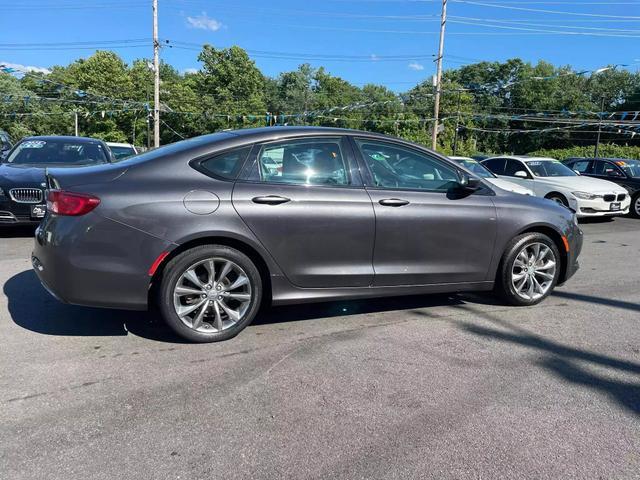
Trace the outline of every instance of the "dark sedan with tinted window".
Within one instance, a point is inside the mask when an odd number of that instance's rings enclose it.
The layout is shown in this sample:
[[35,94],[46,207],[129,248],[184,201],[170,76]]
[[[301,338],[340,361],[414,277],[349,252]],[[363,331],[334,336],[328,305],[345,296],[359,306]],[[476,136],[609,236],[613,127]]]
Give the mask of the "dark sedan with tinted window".
[[569,158],[563,162],[570,168],[581,175],[589,176],[606,180],[616,183],[627,189],[631,198],[630,214],[640,219],[640,160],[616,158]]
[[383,135],[350,130],[313,127],[274,127],[223,132],[182,141],[111,165],[72,170],[54,169],[49,171],[48,213],[37,231],[32,263],[44,286],[59,299],[74,304],[142,310],[155,304],[170,327],[187,339],[201,342],[221,340],[235,335],[251,322],[263,301],[275,304],[445,292],[496,290],[509,304],[531,305],[541,301],[576,272],[583,238],[573,213],[561,205],[495,188],[462,166],[419,145]]
[[55,167],[76,167],[110,163],[112,159],[110,151],[104,142],[92,138],[60,136],[40,136],[38,137],[28,137],[21,140],[0,163],[0,225],[38,224],[44,216],[46,209],[44,194],[45,186],[45,169]]

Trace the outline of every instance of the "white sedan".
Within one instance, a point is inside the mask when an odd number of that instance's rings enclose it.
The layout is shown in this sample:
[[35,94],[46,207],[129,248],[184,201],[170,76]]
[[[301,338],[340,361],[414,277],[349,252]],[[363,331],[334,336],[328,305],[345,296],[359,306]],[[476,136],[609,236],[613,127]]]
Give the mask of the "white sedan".
[[582,176],[567,167],[557,160],[550,158],[518,156],[501,156],[484,159],[481,163],[501,178],[505,178],[510,181],[531,189],[539,196],[547,198],[570,208],[575,211],[578,217],[596,217],[622,215],[629,213],[631,200],[627,190],[613,182]]
[[516,183],[499,178],[479,162],[469,157],[457,156],[450,156],[450,158],[478,176],[486,180],[492,184],[504,190],[525,195],[535,196],[535,193],[531,189],[521,186]]

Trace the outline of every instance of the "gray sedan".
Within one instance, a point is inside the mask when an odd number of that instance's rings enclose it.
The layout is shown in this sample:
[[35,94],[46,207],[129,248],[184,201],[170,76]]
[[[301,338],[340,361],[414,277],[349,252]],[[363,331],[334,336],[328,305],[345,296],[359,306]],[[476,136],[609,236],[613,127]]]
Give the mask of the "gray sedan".
[[576,272],[583,238],[572,211],[546,200],[501,191],[445,157],[416,144],[383,135],[350,130],[313,127],[274,127],[217,133],[179,142],[114,164],[73,170],[49,170],[48,213],[37,231],[32,263],[43,285],[59,300],[73,304],[140,310],[156,306],[168,325],[183,338],[200,343],[233,337],[252,321],[262,304],[286,304],[343,299],[450,292],[495,290],[511,305],[534,305]]

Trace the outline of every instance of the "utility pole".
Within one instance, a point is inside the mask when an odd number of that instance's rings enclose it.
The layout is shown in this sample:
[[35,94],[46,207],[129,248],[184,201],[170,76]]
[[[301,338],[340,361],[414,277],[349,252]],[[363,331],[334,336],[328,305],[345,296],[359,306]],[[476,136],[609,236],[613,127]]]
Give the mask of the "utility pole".
[[439,42],[438,55],[436,61],[437,61],[436,84],[435,88],[436,88],[434,100],[434,118],[432,134],[432,149],[436,151],[439,119],[439,112],[441,88],[442,74],[442,65],[444,45],[444,40],[447,11],[447,0],[442,0],[442,4],[441,21]]
[[78,119],[78,112],[76,111],[74,111],[74,128],[75,136],[79,136]]
[[153,38],[154,56],[153,60],[154,72],[154,145],[156,149],[160,146],[160,81],[159,58],[158,24],[158,0],[153,0]]
[[598,159],[599,151],[599,146],[601,134],[602,120],[602,118],[604,114],[604,107],[605,99],[604,94],[601,98],[601,103],[599,117],[598,129],[596,142],[594,150],[594,157]]
[[458,134],[459,130],[460,116],[461,100],[461,96],[462,90],[460,89],[458,90],[457,105],[457,112],[455,132],[454,135],[453,154],[455,157],[457,150]]

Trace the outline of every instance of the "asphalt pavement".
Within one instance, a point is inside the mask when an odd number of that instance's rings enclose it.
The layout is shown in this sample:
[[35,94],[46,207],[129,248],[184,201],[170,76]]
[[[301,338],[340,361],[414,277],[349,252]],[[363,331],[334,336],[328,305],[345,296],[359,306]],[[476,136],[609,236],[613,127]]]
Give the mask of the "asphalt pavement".
[[217,344],[193,345],[181,342],[150,314],[76,307],[60,304],[43,290],[30,268],[31,230],[0,230],[0,477],[4,479],[243,479],[247,478],[446,479],[623,479],[640,477],[640,220],[620,218],[613,221],[583,224],[585,242],[578,274],[542,304],[531,308],[506,307],[487,295],[452,295],[408,297],[275,308],[264,313],[235,339]]

